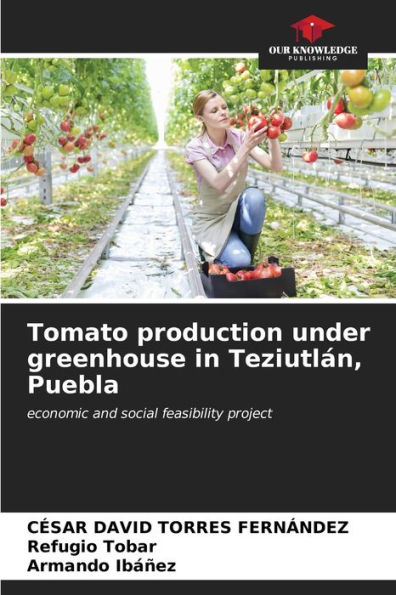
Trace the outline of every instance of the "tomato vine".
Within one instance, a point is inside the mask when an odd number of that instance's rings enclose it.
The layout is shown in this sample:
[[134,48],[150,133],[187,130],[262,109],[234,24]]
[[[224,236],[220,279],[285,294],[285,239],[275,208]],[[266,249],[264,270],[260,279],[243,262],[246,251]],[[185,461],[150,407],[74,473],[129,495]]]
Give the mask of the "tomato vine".
[[[2,97],[1,107],[2,125],[2,157],[22,156],[28,170],[37,175],[36,161],[27,145],[34,146],[35,153],[45,147],[57,148],[61,153],[65,153],[63,138],[65,121],[70,123],[66,140],[73,144],[73,154],[85,151],[97,141],[105,141],[111,147],[126,145],[153,144],[158,136],[156,123],[146,76],[144,59],[132,59],[36,58],[32,59],[7,58],[1,60],[1,75]],[[33,134],[34,140],[28,144],[25,139],[32,139]],[[76,159],[81,163],[82,156]]]
[[[306,106],[318,105],[332,97],[341,97],[346,95],[346,89],[340,80],[340,70],[320,70],[316,71],[300,70],[258,70],[258,59],[222,59],[194,58],[194,59],[175,59],[175,81],[169,109],[166,133],[166,139],[169,144],[178,144],[186,141],[199,131],[199,125],[192,114],[192,104],[194,96],[203,89],[213,89],[225,98],[238,128],[238,112],[243,111],[244,105],[253,103],[265,113],[280,106],[283,112],[293,116],[296,111]],[[370,59],[365,81],[367,87],[378,88],[379,85],[392,85],[396,83],[396,59]],[[335,113],[332,107],[315,125],[315,129],[321,126],[323,140],[327,139],[327,129]]]

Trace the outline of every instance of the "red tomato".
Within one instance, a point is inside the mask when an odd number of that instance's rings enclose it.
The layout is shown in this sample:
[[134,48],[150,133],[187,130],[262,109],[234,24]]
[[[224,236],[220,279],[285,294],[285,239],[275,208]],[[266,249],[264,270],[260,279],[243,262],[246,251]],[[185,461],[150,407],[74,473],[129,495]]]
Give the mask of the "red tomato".
[[1,197],[1,204],[2,208],[4,206],[6,206],[7,202],[6,198],[5,197]]
[[357,121],[357,117],[353,114],[345,112],[343,112],[336,116],[335,120],[334,121],[340,128],[345,129],[350,129],[354,127],[352,126],[355,126]]
[[253,129],[256,133],[259,129],[260,130],[268,125],[268,123],[267,119],[263,116],[257,115],[258,116],[253,116],[249,119],[248,126],[249,129]]
[[305,151],[302,156],[303,160],[309,163],[315,162],[318,158],[318,155],[316,151]]
[[275,112],[272,116],[271,122],[272,126],[277,127],[281,126],[282,125],[284,121],[284,117],[282,113],[280,112]]
[[227,281],[234,282],[239,280],[235,273],[228,272],[230,273],[226,273],[226,277]]
[[36,164],[34,163],[28,163],[26,167],[29,172],[32,173],[36,173],[38,170],[38,168]]
[[280,277],[282,275],[282,271],[280,266],[276,264],[269,264],[268,269],[270,269],[270,276],[274,278]]
[[233,126],[236,124],[236,119],[233,117],[231,117],[230,120],[230,125]]
[[270,126],[267,131],[267,137],[271,139],[275,139],[279,137],[281,133],[281,129],[278,127],[274,126]]
[[271,273],[269,267],[270,266],[263,268],[259,273],[258,279],[270,278],[271,277]]
[[281,129],[284,130],[289,130],[292,126],[292,120],[290,117],[286,116],[284,118],[283,124],[281,125]]
[[227,266],[219,263],[217,264],[211,263],[209,266],[209,274],[214,275],[212,274],[219,275],[223,275],[229,272],[229,270]]
[[238,62],[235,66],[235,71],[239,74],[243,73],[244,72],[246,68],[245,63],[241,62]]
[[261,268],[259,269],[258,270],[257,267],[252,271],[251,272],[251,279],[258,279],[260,278],[260,274],[262,270]]
[[257,270],[259,269],[260,271],[263,267],[264,268],[268,266],[268,262],[269,261],[265,260],[261,262],[256,265],[255,269]]
[[24,139],[23,142],[25,145],[31,145],[35,142],[36,138],[37,137],[33,134],[27,134]]
[[[338,115],[339,114],[344,112],[346,108],[344,100],[341,97],[337,103],[335,108],[334,113]],[[327,106],[328,110],[330,110],[332,106],[333,100],[335,98],[331,97],[333,98],[329,98],[327,102]]]
[[70,123],[66,121],[62,121],[64,122],[61,122],[60,127],[62,131],[66,132],[70,131],[71,127]]
[[268,261],[264,260],[266,261],[260,262],[262,263],[257,264],[254,270],[255,274],[256,274],[256,278],[261,278],[261,273],[267,269],[268,265]]

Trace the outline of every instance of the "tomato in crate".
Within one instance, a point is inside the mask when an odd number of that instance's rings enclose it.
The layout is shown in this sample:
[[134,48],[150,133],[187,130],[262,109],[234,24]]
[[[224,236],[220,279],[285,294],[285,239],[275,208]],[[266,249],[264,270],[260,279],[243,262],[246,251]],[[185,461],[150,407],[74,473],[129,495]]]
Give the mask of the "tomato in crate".
[[235,267],[227,267],[223,265],[210,264],[206,262],[201,265],[201,279],[207,296],[213,298],[279,298],[283,296],[296,297],[295,268],[281,268],[276,257],[272,256],[265,261],[255,266],[246,267],[242,269]]

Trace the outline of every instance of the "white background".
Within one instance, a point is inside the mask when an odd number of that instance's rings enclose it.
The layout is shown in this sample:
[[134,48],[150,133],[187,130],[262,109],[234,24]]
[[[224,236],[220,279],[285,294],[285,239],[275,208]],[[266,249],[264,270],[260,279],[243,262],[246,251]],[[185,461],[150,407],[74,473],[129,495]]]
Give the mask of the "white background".
[[[375,580],[396,579],[396,514],[380,513],[283,514],[275,513],[245,514],[241,513],[223,514],[192,513],[188,514],[125,514],[116,513],[42,514],[3,513],[0,518],[1,528],[1,580],[54,580],[58,579],[113,580],[167,580],[183,579],[198,580],[243,580],[310,580]],[[349,521],[349,534],[238,534],[238,524],[240,520],[263,521],[284,520],[289,522],[293,520]],[[229,534],[201,535],[160,533],[157,520],[203,520],[230,521],[233,531]],[[42,561],[89,561],[95,558],[110,563],[110,570],[105,573],[90,573],[26,572],[31,559]],[[55,553],[27,553],[28,539],[50,542],[54,539],[73,542],[82,540],[97,543],[100,547],[96,553],[75,555]],[[31,520],[86,521],[89,532],[85,534],[30,534],[27,528]],[[153,530],[147,534],[122,534],[110,533],[95,534],[93,530],[94,521],[120,521],[142,520],[152,522]],[[116,558],[124,558],[131,562],[153,558],[155,562],[176,562],[176,572],[134,572],[124,573],[115,571]],[[106,553],[102,539],[112,539],[118,542],[158,542],[153,554]]]

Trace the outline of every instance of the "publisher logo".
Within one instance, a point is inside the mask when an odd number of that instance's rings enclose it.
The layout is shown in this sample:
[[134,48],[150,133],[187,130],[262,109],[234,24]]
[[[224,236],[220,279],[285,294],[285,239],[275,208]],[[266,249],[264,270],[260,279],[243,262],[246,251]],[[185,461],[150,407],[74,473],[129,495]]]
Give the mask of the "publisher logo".
[[295,40],[297,44],[300,40],[300,37],[306,40],[311,43],[313,43],[317,40],[322,37],[323,31],[335,27],[335,25],[314,15],[311,15],[291,25],[290,26],[296,30],[296,36]]
[[[345,19],[338,23],[336,18],[333,22],[312,14],[290,24],[290,20],[276,23],[268,33],[263,50],[259,52],[259,69],[332,69],[367,68],[367,51],[361,40],[354,38],[356,29],[351,29]],[[291,39],[290,28],[294,29],[294,39]]]

